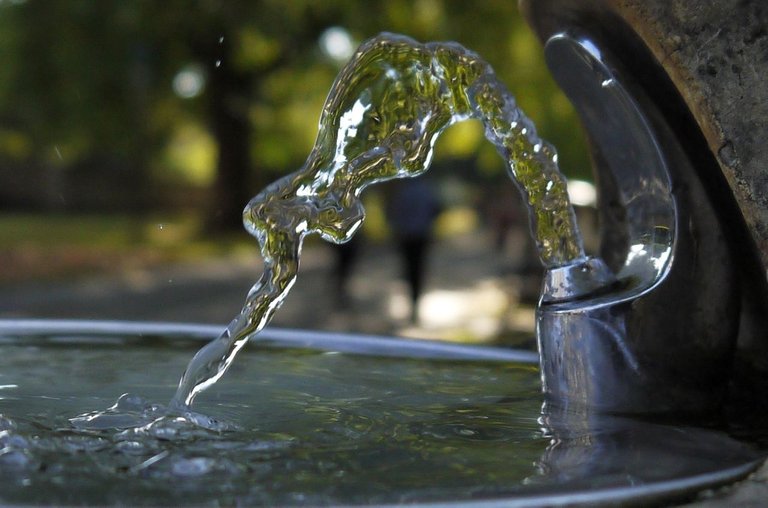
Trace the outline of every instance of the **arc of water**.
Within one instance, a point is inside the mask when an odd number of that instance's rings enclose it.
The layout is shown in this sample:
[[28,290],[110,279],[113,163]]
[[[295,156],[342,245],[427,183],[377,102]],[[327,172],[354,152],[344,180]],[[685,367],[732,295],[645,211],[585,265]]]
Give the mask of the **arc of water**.
[[511,94],[495,75],[490,65],[472,52],[455,43],[422,44],[402,35],[382,34],[364,43],[336,78],[322,111],[317,140],[303,168],[280,179],[253,198],[244,211],[244,225],[259,241],[265,264],[264,273],[249,293],[244,308],[225,333],[198,352],[184,373],[172,404],[181,407],[191,404],[194,396],[220,378],[249,337],[265,326],[282,302],[296,279],[303,237],[313,232],[332,242],[341,243],[349,240],[365,218],[360,193],[369,185],[391,179],[417,176],[429,168],[436,139],[449,125],[472,117],[482,121],[486,137],[496,146],[531,210],[530,222],[543,265],[552,268],[584,260],[580,236],[554,149],[538,137],[533,125],[518,108]]

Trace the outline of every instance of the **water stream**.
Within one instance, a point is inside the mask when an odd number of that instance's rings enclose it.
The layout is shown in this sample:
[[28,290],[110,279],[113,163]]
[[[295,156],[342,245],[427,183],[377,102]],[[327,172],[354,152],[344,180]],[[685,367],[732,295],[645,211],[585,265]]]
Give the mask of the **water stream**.
[[421,44],[401,35],[384,34],[365,42],[338,76],[323,107],[317,140],[304,166],[267,187],[249,203],[243,215],[246,228],[259,241],[266,268],[249,293],[243,309],[220,337],[210,343],[193,358],[182,378],[171,407],[186,410],[198,394],[220,378],[249,338],[260,331],[269,321],[296,280],[303,238],[312,232],[335,244],[348,241],[365,219],[360,194],[368,185],[396,178],[416,177],[428,169],[437,136],[451,124],[472,118],[482,121],[486,135],[508,164],[509,173],[522,191],[530,210],[531,226],[542,261],[546,267],[562,266],[585,258],[564,180],[557,167],[555,149],[537,137],[535,128],[516,105],[512,96],[483,59],[454,42]]

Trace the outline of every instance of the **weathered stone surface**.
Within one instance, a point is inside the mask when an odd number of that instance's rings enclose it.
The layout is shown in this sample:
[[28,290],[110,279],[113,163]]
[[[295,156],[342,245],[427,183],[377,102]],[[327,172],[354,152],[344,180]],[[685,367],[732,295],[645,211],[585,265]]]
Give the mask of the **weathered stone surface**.
[[768,83],[768,3],[758,0],[711,0],[696,2],[685,0],[606,0],[629,23],[662,64],[694,115],[737,200],[758,247],[764,267],[768,267]]

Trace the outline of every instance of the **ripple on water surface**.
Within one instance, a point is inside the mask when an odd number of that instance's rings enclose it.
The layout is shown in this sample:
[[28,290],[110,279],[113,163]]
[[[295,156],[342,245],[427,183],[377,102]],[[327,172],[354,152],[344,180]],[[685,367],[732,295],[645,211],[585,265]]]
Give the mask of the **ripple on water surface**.
[[505,496],[588,496],[614,500],[624,496],[700,488],[747,473],[755,454],[721,432],[686,427],[656,425],[614,417],[542,414],[538,371],[530,364],[511,362],[380,357],[272,347],[261,341],[252,342],[228,375],[200,397],[194,411],[174,411],[163,405],[175,390],[178,374],[198,344],[177,335],[175,339],[127,337],[123,340],[57,341],[31,337],[5,338],[0,363],[0,503],[60,505],[147,505],[212,504],[218,505],[365,504],[475,500]]
[[1,383],[16,386],[0,392],[0,469],[7,483],[0,496],[5,503],[106,504],[166,504],[199,502],[254,504],[403,502],[411,500],[460,499],[507,489],[536,474],[535,463],[548,444],[537,424],[540,403],[537,372],[531,365],[368,357],[286,349],[261,349],[255,344],[216,386],[200,397],[194,413],[175,414],[157,401],[169,400],[191,348],[78,344],[63,346],[6,344],[0,361]]

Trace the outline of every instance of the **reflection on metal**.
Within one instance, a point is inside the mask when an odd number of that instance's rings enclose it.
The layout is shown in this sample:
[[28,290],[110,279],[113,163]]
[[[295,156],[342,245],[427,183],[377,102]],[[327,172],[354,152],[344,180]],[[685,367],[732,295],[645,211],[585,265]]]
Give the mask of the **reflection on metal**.
[[[592,410],[627,413],[700,412],[720,407],[727,384],[728,364],[736,339],[739,302],[730,251],[723,239],[722,226],[683,147],[684,143],[673,134],[662,114],[604,47],[604,42],[579,33],[554,33],[545,45],[546,60],[555,78],[575,106],[593,144],[599,193],[598,206],[605,221],[602,254],[610,269],[597,259],[587,267],[567,267],[569,273],[548,273],[536,321],[544,388],[548,401],[576,411]],[[617,274],[615,282],[609,285],[611,271]]]
[[[537,464],[541,477],[531,481],[550,482],[556,485],[571,484],[577,479],[590,482],[595,487],[593,493],[577,492],[564,503],[569,505],[584,504],[591,505],[602,501],[616,506],[625,502],[640,503],[655,503],[701,490],[702,482],[705,478],[736,481],[745,473],[758,467],[761,462],[757,453],[748,446],[736,442],[724,433],[685,426],[662,425],[610,414],[571,411],[561,406],[544,403],[540,421],[544,434],[550,437],[550,443]],[[622,476],[633,487],[612,489],[609,496],[599,488],[600,484],[615,476]],[[638,471],[655,471],[660,481],[651,481],[638,475]],[[542,500],[541,505],[549,505],[548,498]]]
[[561,266],[548,270],[545,275],[542,293],[541,303],[552,303],[562,301],[568,301],[592,295],[594,293],[615,284],[616,280],[612,273],[600,258],[588,258],[583,262]]
[[665,158],[648,122],[636,103],[602,60],[596,43],[584,38],[574,38],[565,34],[556,34],[546,44],[547,63],[561,86],[575,105],[590,134],[592,141],[600,147],[601,154],[616,186],[617,193],[626,210],[626,233],[629,245],[635,246],[634,255],[628,255],[619,276],[629,273],[639,276],[636,291],[647,289],[662,278],[665,269],[674,240],[675,232],[676,205],[672,195],[671,182]]

